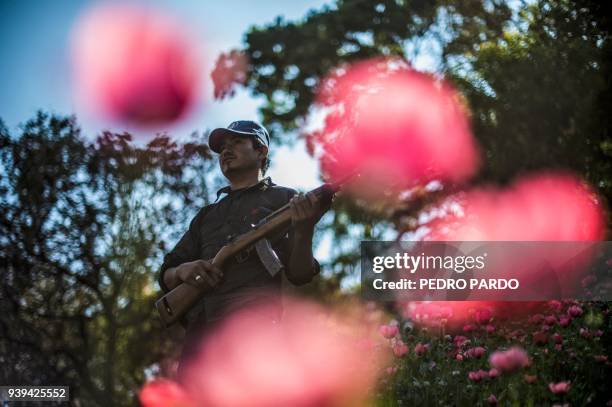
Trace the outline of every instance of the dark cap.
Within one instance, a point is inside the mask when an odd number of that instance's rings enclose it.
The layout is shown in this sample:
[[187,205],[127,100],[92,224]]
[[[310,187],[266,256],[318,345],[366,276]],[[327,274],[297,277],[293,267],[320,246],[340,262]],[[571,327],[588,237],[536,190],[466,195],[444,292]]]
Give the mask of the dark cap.
[[226,128],[218,128],[213,130],[210,134],[208,143],[211,150],[217,153],[220,153],[223,140],[227,135],[235,135],[253,137],[263,145],[267,147],[269,146],[269,135],[266,129],[261,125],[253,121],[242,120],[233,122]]

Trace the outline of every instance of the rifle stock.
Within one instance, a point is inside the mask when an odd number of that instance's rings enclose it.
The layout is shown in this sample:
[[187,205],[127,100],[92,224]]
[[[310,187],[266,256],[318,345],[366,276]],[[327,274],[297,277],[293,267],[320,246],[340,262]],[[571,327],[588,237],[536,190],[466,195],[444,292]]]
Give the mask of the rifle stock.
[[[212,264],[221,268],[232,257],[254,244],[259,240],[270,236],[287,227],[291,224],[290,204],[286,204],[267,216],[251,230],[241,235],[220,249],[212,260]],[[199,288],[183,282],[157,300],[155,305],[165,326],[170,326],[184,316],[208,290]],[[325,184],[311,191],[321,198],[330,197],[339,190],[341,183]]]

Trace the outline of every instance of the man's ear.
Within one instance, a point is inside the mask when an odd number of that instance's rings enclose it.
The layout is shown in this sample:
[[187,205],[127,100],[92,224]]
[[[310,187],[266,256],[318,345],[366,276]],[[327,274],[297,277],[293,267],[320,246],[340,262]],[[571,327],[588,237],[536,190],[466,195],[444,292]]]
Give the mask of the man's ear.
[[262,158],[267,157],[268,153],[268,147],[264,146],[265,145],[260,145],[258,149],[258,150],[260,154],[260,158]]

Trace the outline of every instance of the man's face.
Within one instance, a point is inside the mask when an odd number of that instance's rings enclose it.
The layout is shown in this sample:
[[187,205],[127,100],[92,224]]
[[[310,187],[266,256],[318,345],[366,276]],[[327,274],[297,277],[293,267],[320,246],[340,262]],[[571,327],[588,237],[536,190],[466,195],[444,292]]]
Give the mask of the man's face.
[[254,149],[252,138],[234,135],[230,135],[224,138],[219,156],[220,167],[224,175],[227,177],[233,173],[260,168],[261,163],[265,155],[266,151],[265,147],[260,149]]

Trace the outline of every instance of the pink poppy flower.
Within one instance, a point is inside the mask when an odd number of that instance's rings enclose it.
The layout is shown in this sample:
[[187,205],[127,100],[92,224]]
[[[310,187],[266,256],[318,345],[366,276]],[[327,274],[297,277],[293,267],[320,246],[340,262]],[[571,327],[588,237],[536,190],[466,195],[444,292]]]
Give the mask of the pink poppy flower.
[[557,394],[565,394],[570,390],[571,386],[571,382],[569,381],[562,381],[564,382],[553,383],[549,383],[549,388],[552,393]]
[[473,371],[468,373],[468,378],[473,381],[475,382],[479,382],[484,379],[488,377],[488,372],[483,370],[479,370],[477,371]]
[[543,345],[547,343],[549,338],[547,333],[542,331],[540,331],[532,334],[533,340],[535,344],[539,345]]
[[386,369],[386,373],[391,376],[395,374],[398,370],[398,368],[397,366],[393,366],[391,367],[387,367]]
[[568,315],[570,315],[572,317],[578,317],[582,315],[583,313],[582,307],[575,305],[568,308]]
[[559,324],[561,327],[565,327],[569,326],[572,320],[572,318],[568,316],[563,316],[563,315],[559,317]]
[[195,40],[185,29],[184,22],[177,21],[166,12],[150,7],[119,2],[102,2],[88,10],[78,21],[73,34],[72,53],[76,100],[93,114],[120,122],[146,128],[164,126],[182,119],[199,99],[202,68]]
[[470,332],[475,330],[476,328],[477,327],[471,324],[467,324],[463,326],[463,331],[466,332]]
[[403,357],[409,350],[408,346],[407,346],[403,341],[399,340],[392,345],[392,350],[396,357]]
[[477,170],[479,159],[476,143],[471,131],[466,107],[457,93],[448,83],[441,81],[430,75],[415,71],[404,60],[375,58],[369,60],[339,67],[321,81],[315,101],[316,105],[330,112],[324,120],[324,128],[310,136],[311,143],[321,146],[321,167],[335,180],[360,167],[362,186],[354,191],[362,197],[373,198],[386,187],[409,187],[433,180],[459,182],[470,178]]
[[229,317],[203,343],[197,356],[189,365],[184,376],[185,389],[199,406],[265,407],[276,406],[312,407],[323,405],[361,405],[367,396],[367,389],[375,383],[377,373],[382,373],[383,354],[373,349],[366,353],[357,346],[358,339],[369,334],[372,328],[353,316],[331,312],[314,303],[294,300],[283,299],[284,314],[281,322],[271,325],[265,316],[270,315],[269,308],[264,305],[252,308]]
[[501,372],[497,369],[495,368],[491,368],[488,373],[489,377],[493,378],[496,377],[500,376]]
[[561,311],[562,307],[562,303],[560,301],[556,300],[552,300],[548,302],[549,307],[555,311],[557,312]]
[[486,324],[491,321],[493,314],[491,310],[489,309],[480,309],[475,312],[474,317],[475,321],[479,324],[482,325]]
[[544,323],[547,325],[551,326],[557,323],[557,318],[553,315],[549,315],[544,318]]
[[175,382],[165,379],[157,379],[152,381],[147,382],[141,389],[138,396],[143,407],[196,407],[196,403],[190,397],[180,385]]
[[486,349],[483,347],[475,347],[469,349],[465,351],[465,355],[469,358],[476,358],[476,359],[480,358],[486,353]]
[[495,395],[491,394],[487,399],[487,402],[491,405],[497,405],[498,401]]
[[414,348],[414,350],[417,356],[420,356],[424,354],[429,348],[429,344],[425,344],[417,343]]
[[492,354],[489,359],[491,366],[496,368],[503,372],[511,372],[525,367],[529,365],[529,359],[527,354],[524,349],[515,346],[505,351],[497,351]]
[[460,347],[467,342],[469,343],[469,339],[467,337],[460,335],[458,335],[454,337],[453,342],[455,346]]
[[393,324],[388,324],[390,325],[383,325],[379,327],[379,331],[382,336],[388,339],[395,337],[399,332],[399,329],[397,325]]
[[490,334],[494,332],[496,328],[495,327],[495,326],[491,324],[487,324],[485,328],[486,332]]

